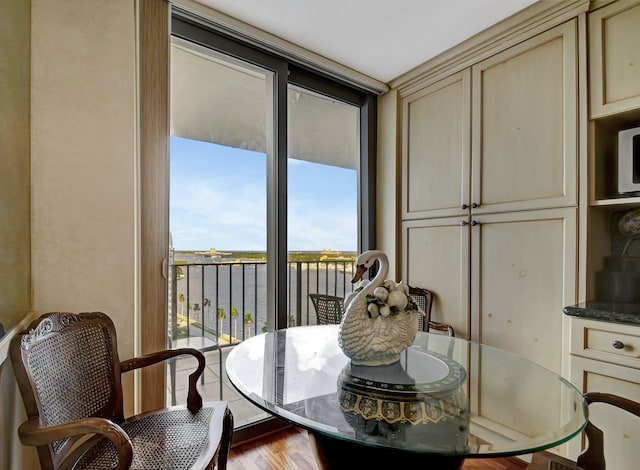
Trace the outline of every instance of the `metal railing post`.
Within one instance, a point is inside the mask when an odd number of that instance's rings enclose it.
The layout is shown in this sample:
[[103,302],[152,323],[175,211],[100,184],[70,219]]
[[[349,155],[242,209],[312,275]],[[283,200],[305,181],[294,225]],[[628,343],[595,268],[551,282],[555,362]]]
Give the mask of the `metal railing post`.
[[302,272],[301,265],[302,263],[298,261],[296,264],[296,310],[295,308],[296,314],[296,325],[301,327],[302,323],[301,311],[302,283]]
[[187,311],[186,332],[187,336],[190,336],[190,296],[189,298],[190,292],[190,265],[186,265],[187,269],[186,280],[187,278],[187,286],[186,291],[187,289],[186,302]]

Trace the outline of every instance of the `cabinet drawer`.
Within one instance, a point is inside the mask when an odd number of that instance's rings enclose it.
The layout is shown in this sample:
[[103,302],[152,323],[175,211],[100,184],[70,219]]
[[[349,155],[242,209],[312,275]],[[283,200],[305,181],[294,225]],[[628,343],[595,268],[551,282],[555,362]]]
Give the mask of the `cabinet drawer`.
[[589,328],[585,332],[585,349],[611,354],[619,355],[638,359],[638,355],[640,351],[640,336]]
[[572,354],[587,357],[637,368],[640,368],[640,327],[613,324],[595,321],[580,320],[575,322],[572,328]]

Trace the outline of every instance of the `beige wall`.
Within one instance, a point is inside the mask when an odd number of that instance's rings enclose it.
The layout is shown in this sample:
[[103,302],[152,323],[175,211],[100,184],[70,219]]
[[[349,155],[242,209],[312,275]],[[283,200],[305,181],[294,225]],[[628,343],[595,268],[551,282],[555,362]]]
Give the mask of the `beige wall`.
[[3,2],[0,17],[0,127],[0,210],[0,284],[2,291],[0,298],[0,321],[7,331],[19,322],[31,308],[30,273],[29,153],[29,106],[30,6],[27,0],[8,0]]
[[[32,307],[36,312],[101,310],[111,315],[117,325],[120,358],[133,357],[137,306],[136,285],[138,233],[137,215],[136,70],[135,0],[31,0],[31,168],[31,206],[29,200],[28,180],[24,191],[23,173],[28,174],[29,128],[16,127],[16,135],[6,153],[6,142],[0,143],[3,169],[7,153],[10,158],[11,175],[0,180],[0,188],[8,184],[14,197],[9,205],[11,219],[22,224],[21,214],[31,214],[31,265]],[[24,415],[9,362],[5,361],[0,367],[0,468],[25,469],[36,468],[33,450],[18,445],[16,430]],[[14,23],[5,13],[28,3],[23,0],[9,0],[0,16],[0,31],[12,35],[10,43],[20,43],[14,54],[23,59],[29,54],[29,33],[22,34],[22,41],[14,41],[21,34]],[[29,309],[30,297],[25,304],[23,288],[20,299],[13,300],[14,324],[21,320]],[[29,100],[28,79],[27,86],[7,95],[19,103]],[[28,234],[26,251],[16,263],[17,273],[29,269]],[[24,66],[9,66],[15,81],[24,80]],[[5,130],[15,120],[2,109],[0,124]],[[3,296],[8,292],[15,281],[2,278]],[[0,102],[5,106],[7,94],[3,84],[0,88]],[[132,395],[132,377],[126,377],[127,397]],[[29,110],[14,113],[21,124]],[[0,307],[4,313],[7,299],[1,299]],[[4,258],[2,241],[0,245],[0,259]],[[8,207],[0,202],[0,211]]]
[[[30,2],[23,0],[7,0],[2,3],[0,18],[0,128],[0,220],[0,284],[2,291],[0,298],[0,320],[7,331],[13,328],[27,315],[31,307],[30,238],[29,156],[30,130],[29,112],[30,100]],[[26,418],[10,363],[4,360],[8,346],[9,336],[0,341],[0,469],[37,468],[37,459],[34,451],[24,451],[16,439],[16,427]]]
[[136,124],[135,17],[134,0],[32,0],[32,174],[32,270],[35,308],[36,312],[101,310],[113,317],[117,327],[121,357],[130,357],[134,350],[136,246]]

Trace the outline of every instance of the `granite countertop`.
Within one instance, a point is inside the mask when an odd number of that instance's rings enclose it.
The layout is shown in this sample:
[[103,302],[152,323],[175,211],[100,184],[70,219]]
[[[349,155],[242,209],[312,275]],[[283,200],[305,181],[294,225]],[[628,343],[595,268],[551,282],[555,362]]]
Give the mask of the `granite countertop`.
[[602,321],[640,326],[640,304],[636,303],[620,303],[601,301],[588,301],[576,305],[564,307],[563,311],[567,315],[588,319]]

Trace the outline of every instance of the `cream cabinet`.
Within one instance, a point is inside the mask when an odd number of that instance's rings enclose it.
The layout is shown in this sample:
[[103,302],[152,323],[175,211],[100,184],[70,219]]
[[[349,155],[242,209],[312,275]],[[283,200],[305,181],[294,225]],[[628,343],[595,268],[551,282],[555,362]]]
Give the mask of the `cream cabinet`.
[[572,20],[534,37],[472,66],[472,95],[473,120],[472,125],[472,203],[477,204],[477,213],[577,205],[576,177],[577,167],[577,57],[576,52],[577,22]]
[[619,0],[589,13],[589,75],[590,115],[592,119],[640,108],[640,2],[633,0]]
[[567,318],[561,314],[562,306],[576,302],[575,250],[571,249],[576,239],[576,208],[571,208],[477,215],[470,224],[456,217],[414,220],[403,222],[403,258],[406,270],[405,277],[409,283],[428,287],[436,293],[432,314],[432,318],[452,324],[458,336],[507,350],[528,358],[560,374],[568,370],[568,348],[562,337],[568,334],[569,326]]
[[402,255],[404,272],[403,277],[409,284],[428,288],[436,293],[432,310],[432,320],[449,323],[453,326],[457,337],[470,338],[470,225],[457,217],[405,221],[402,225]]
[[589,148],[590,178],[588,183],[591,206],[609,207],[630,204],[637,206],[639,199],[637,193],[619,193],[617,172],[618,132],[625,129],[640,126],[640,41],[640,0],[619,0],[612,2],[606,2],[605,6],[589,12],[588,19],[589,92],[590,114],[588,144]]
[[468,214],[470,183],[470,136],[471,108],[470,95],[471,89],[470,70],[466,69],[447,78],[437,82],[404,97],[402,101],[403,130],[402,134],[403,182],[402,214],[403,220]]
[[[571,382],[585,392],[593,391],[617,394],[640,402],[640,326],[624,325],[576,318],[572,318],[571,359]],[[608,469],[631,470],[636,468],[640,459],[640,438],[638,418],[634,416],[606,405],[594,404],[589,407],[590,419],[604,432],[605,454]],[[570,443],[569,452],[574,458],[581,452],[582,439],[575,439]]]
[[577,103],[576,21],[572,20],[534,37],[437,82],[425,81],[425,87],[402,95],[402,220],[577,205],[576,175],[577,171]]
[[[617,221],[626,210],[638,207],[640,200],[635,193],[619,193],[617,182],[617,135],[620,130],[640,125],[640,5],[640,1],[634,0],[592,2],[596,9],[588,12],[588,97],[589,101],[588,144],[589,178],[582,183],[587,189],[589,207],[586,211],[586,255],[582,264],[586,267],[586,299],[604,303],[602,284],[597,275],[607,268],[608,262],[620,257],[623,244],[617,229]],[[570,379],[579,390],[618,394],[640,402],[640,326],[629,325],[571,317],[570,356]],[[629,470],[637,468],[640,460],[640,438],[638,418],[606,405],[594,404],[589,409],[592,421],[603,430],[607,468]],[[569,442],[569,457],[576,458],[584,444],[580,437]]]
[[[640,0],[619,0],[612,2],[601,2],[602,6],[590,12],[588,16],[589,33],[588,38],[590,119],[588,123],[588,153],[589,157],[587,251],[586,300],[603,300],[600,275],[606,275],[611,263],[620,256],[627,240],[617,231],[617,222],[625,212],[640,206],[640,192],[621,192],[618,183],[619,171],[618,136],[620,131],[640,126]],[[637,245],[632,245],[626,256],[639,256]],[[630,166],[625,174],[633,174],[634,170]]]
[[518,353],[560,373],[568,370],[568,348],[562,340],[568,330],[561,313],[564,306],[576,302],[576,242],[578,133],[577,74],[577,22],[575,18],[500,51],[441,79],[425,77],[422,88],[416,83],[401,92],[402,126],[402,277],[409,284],[430,288],[435,294],[433,319],[453,324],[457,335]]
[[576,299],[576,208],[552,209],[490,214],[473,216],[477,225],[471,227],[471,340],[506,350],[527,358],[562,375],[568,373],[569,347],[562,339],[569,334],[569,321],[561,312],[564,305],[575,303]]

